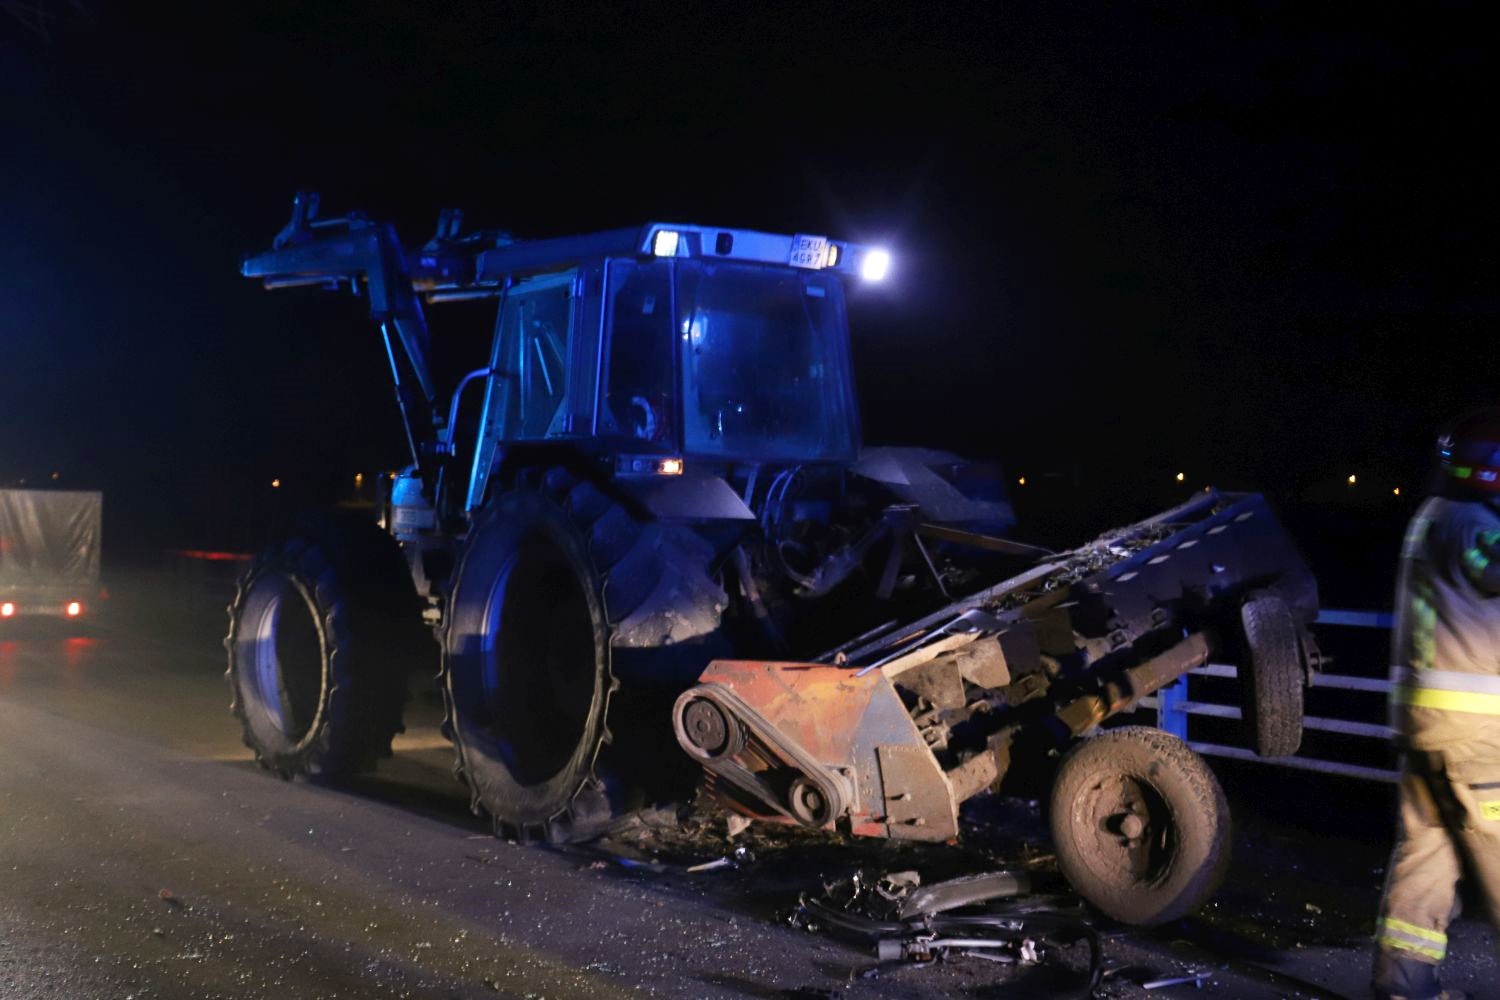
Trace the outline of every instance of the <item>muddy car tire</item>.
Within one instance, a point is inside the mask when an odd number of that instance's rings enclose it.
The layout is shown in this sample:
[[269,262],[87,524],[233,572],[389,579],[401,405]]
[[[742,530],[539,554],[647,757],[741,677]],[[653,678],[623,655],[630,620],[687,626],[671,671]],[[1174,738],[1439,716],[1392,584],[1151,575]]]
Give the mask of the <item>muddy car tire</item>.
[[1290,608],[1278,595],[1260,591],[1250,596],[1241,607],[1240,614],[1245,646],[1241,684],[1242,717],[1256,753],[1264,757],[1290,756],[1299,749],[1303,736],[1305,679],[1299,630]]
[[671,645],[681,629],[716,630],[726,597],[708,575],[712,549],[686,527],[656,524],[634,514],[595,485],[557,468],[530,476],[490,501],[477,519],[455,570],[441,637],[445,728],[456,745],[457,769],[469,786],[474,810],[491,815],[497,835],[527,841],[566,841],[587,837],[624,809],[637,804],[634,777],[602,774],[600,753],[612,739],[608,715],[619,686],[612,669],[612,651],[621,645]]
[[429,632],[421,623],[419,604],[401,553],[393,540],[373,524],[333,515],[302,517],[294,536],[259,553],[239,581],[229,612],[229,630],[225,639],[232,712],[241,723],[244,739],[262,766],[282,776],[336,780],[374,768],[379,759],[390,756],[392,739],[401,730],[409,670],[437,653]]
[[1113,729],[1079,743],[1062,759],[1050,797],[1050,821],[1060,869],[1074,889],[1099,911],[1126,924],[1151,926],[1189,915],[1206,902],[1224,879],[1230,854],[1231,830],[1229,810],[1221,787],[1203,760],[1177,738],[1148,726]]

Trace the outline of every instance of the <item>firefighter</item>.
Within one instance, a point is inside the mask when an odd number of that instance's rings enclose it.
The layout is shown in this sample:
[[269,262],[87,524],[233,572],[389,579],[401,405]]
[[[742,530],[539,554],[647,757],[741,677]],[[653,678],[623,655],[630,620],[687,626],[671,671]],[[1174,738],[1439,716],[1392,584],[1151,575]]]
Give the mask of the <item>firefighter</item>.
[[1458,910],[1457,882],[1466,870],[1493,926],[1500,935],[1500,410],[1478,412],[1457,422],[1438,442],[1439,484],[1411,520],[1402,547],[1393,638],[1392,718],[1403,753],[1398,840],[1392,854],[1378,922],[1373,985],[1376,997],[1424,1000],[1455,995],[1443,991],[1436,974],[1447,948],[1446,929]]

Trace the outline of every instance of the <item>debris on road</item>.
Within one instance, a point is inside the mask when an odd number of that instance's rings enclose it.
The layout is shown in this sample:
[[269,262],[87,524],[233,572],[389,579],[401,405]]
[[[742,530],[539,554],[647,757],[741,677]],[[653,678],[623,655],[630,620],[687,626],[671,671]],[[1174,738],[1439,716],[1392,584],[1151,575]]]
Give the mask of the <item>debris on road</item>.
[[1205,983],[1210,981],[1215,974],[1219,970],[1209,969],[1193,970],[1183,975],[1155,979],[1139,984],[1143,990],[1156,990],[1178,985],[1192,984],[1197,988],[1201,989]]
[[755,855],[746,847],[742,845],[737,847],[729,854],[713,860],[689,866],[684,870],[690,873],[704,872],[728,868],[735,869],[754,863]]
[[903,871],[872,877],[860,871],[845,881],[824,885],[821,895],[803,894],[789,921],[793,927],[827,933],[871,948],[878,961],[924,965],[948,958],[976,958],[1003,965],[1022,966],[1047,964],[1056,952],[1085,941],[1089,953],[1087,973],[1080,985],[1085,996],[1091,994],[1101,980],[1102,954],[1099,938],[1072,900],[1030,894],[1030,879],[1024,874],[1000,871],[962,877],[923,887],[918,872]]

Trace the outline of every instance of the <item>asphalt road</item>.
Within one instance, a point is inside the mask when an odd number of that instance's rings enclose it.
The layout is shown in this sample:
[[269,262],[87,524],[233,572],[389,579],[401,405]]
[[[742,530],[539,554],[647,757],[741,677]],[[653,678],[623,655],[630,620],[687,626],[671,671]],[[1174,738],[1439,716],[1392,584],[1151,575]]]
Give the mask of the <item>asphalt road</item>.
[[[1074,980],[1050,966],[1015,971],[971,958],[927,967],[875,965],[866,952],[786,924],[797,894],[857,869],[959,871],[986,863],[1047,864],[1035,812],[1020,806],[981,813],[974,846],[917,849],[752,837],[759,859],[742,869],[694,873],[626,868],[605,855],[513,845],[491,838],[451,774],[451,755],[438,733],[436,702],[418,695],[392,761],[351,789],[279,781],[255,767],[228,713],[220,646],[225,585],[211,578],[141,574],[115,581],[108,612],[85,636],[50,628],[12,627],[0,634],[0,998],[415,997],[966,997],[1060,995]],[[1237,812],[1237,863],[1228,886],[1202,916],[1148,934],[1100,925],[1112,969],[1105,996],[1364,996],[1370,931],[1391,820],[1385,792],[1322,779],[1275,777],[1253,767],[1224,773]],[[1500,997],[1488,928],[1467,920],[1456,929],[1449,980],[1477,996]],[[1201,992],[1189,985],[1148,992],[1133,984],[1194,969],[1214,970]],[[705,857],[725,847],[709,836],[697,845]]]

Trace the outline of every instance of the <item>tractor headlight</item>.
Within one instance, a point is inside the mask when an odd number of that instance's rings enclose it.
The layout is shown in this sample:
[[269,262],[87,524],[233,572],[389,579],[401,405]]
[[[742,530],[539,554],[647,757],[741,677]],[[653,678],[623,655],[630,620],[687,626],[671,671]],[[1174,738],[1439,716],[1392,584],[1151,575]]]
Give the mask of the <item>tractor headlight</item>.
[[865,280],[874,282],[883,280],[887,275],[892,261],[889,252],[883,249],[872,249],[865,254],[860,266],[861,277]]
[[681,235],[676,231],[670,230],[658,230],[653,236],[652,251],[656,257],[673,257],[677,255]]

